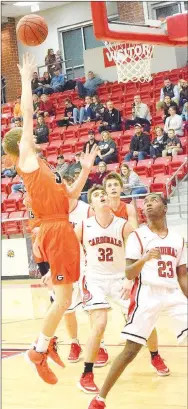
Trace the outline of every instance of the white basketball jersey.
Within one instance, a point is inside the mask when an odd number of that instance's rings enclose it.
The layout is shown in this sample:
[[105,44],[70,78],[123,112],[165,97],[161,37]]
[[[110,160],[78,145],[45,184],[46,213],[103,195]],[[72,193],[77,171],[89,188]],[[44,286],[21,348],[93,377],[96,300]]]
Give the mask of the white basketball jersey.
[[74,228],[78,223],[83,221],[87,219],[89,215],[89,210],[90,206],[86,203],[80,200],[79,199],[76,206],[69,214],[69,220],[72,224]]
[[140,277],[143,284],[149,284],[167,287],[170,288],[175,288],[178,286],[176,270],[177,266],[186,264],[184,248],[184,239],[176,233],[169,230],[165,238],[162,238],[155,233],[151,231],[147,225],[143,225],[129,235],[126,245],[126,258],[129,259],[138,260],[152,248],[159,248],[161,255],[161,260],[153,259],[146,262],[141,271]]
[[86,251],[87,263],[87,274],[90,275],[91,274],[105,279],[104,276],[108,276],[117,275],[117,277],[125,277],[125,263],[124,256],[125,248],[123,236],[123,230],[126,223],[124,219],[114,216],[114,217],[110,225],[106,228],[101,227],[97,221],[95,216],[94,216],[83,222],[83,244]]

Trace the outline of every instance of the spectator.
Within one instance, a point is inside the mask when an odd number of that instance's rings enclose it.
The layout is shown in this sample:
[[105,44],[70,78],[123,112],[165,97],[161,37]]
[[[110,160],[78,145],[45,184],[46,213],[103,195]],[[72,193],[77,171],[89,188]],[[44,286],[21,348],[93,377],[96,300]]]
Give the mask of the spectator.
[[12,118],[11,122],[15,122],[15,120],[21,120],[22,118],[21,103],[21,97],[19,97],[21,96],[17,97],[13,112],[14,118]]
[[64,157],[62,154],[57,156],[57,163],[56,170],[60,175],[62,180],[68,168],[69,164],[66,162],[65,161]]
[[116,143],[114,141],[111,136],[110,132],[106,131],[104,131],[101,133],[102,139],[103,140],[98,143],[99,151],[98,155],[95,160],[95,165],[97,165],[100,163],[98,162],[104,161],[106,164],[118,162],[117,151]]
[[36,119],[38,117],[39,111],[40,100],[37,94],[33,94],[33,119]]
[[166,119],[164,127],[164,130],[167,134],[169,129],[174,129],[176,135],[183,136],[184,132],[183,131],[183,123],[182,118],[181,116],[176,114],[176,110],[174,107],[170,107],[169,110],[169,112],[170,116]]
[[48,49],[47,56],[46,54],[45,60],[45,64],[47,67],[48,72],[52,78],[55,74],[55,70],[60,70],[61,66],[61,64],[58,60],[57,62],[57,57],[53,49]]
[[31,82],[32,93],[35,94],[36,94],[40,97],[43,92],[43,89],[42,84],[39,80],[37,72],[34,72],[33,74],[33,78]]
[[96,94],[97,87],[102,84],[104,83],[104,81],[94,75],[93,71],[89,71],[88,74],[88,78],[84,84],[81,83],[83,82],[77,81],[77,83],[78,93],[80,98],[82,98],[86,96],[92,96]]
[[143,134],[143,130],[142,125],[140,125],[139,123],[135,125],[135,135],[132,137],[130,145],[130,153],[127,154],[124,159],[125,161],[129,161],[132,159],[142,160],[146,158],[149,153],[150,149],[150,142],[149,135],[144,133]]
[[81,170],[81,165],[80,160],[81,152],[77,152],[75,155],[75,161],[68,166],[66,174],[68,174],[70,176],[74,177],[75,171],[76,170],[78,169]]
[[183,121],[188,121],[188,102],[186,102],[183,107],[182,113],[181,116]]
[[21,182],[16,184],[12,184],[11,189],[12,193],[16,193],[18,192],[25,193],[25,189],[22,179],[20,178],[18,178],[22,180],[19,181]]
[[9,168],[5,168],[3,165],[3,164],[2,162],[1,177],[8,177],[13,178],[15,177],[17,173],[15,167],[15,165],[10,166]]
[[99,127],[99,132],[108,131],[117,131],[121,130],[121,112],[114,108],[114,105],[112,101],[107,101],[106,107],[104,110],[103,118],[102,123]]
[[167,141],[167,137],[165,133],[164,135],[164,129],[159,126],[158,125],[155,129],[156,136],[151,143],[150,150],[150,155],[152,158],[161,157],[162,157],[162,151],[165,149]]
[[136,95],[134,98],[134,102],[132,105],[132,120],[126,120],[126,129],[129,129],[130,125],[134,125],[137,123],[142,124],[140,125],[145,125],[144,129],[145,131],[149,131],[150,130],[150,126],[151,116],[149,108],[146,103],[142,103],[140,95]]
[[77,107],[73,104],[72,103],[70,99],[66,99],[65,102],[65,114],[64,121],[68,122],[67,123],[68,126],[71,121],[72,123],[73,124],[77,124],[77,123],[79,120],[79,111]]
[[65,76],[62,74],[60,74],[60,70],[59,69],[55,69],[54,72],[54,76],[53,76],[49,87],[43,89],[45,95],[46,94],[51,94],[55,92],[61,92],[63,90],[63,86],[65,82]]
[[101,120],[103,116],[104,112],[104,106],[100,101],[98,96],[96,95],[94,95],[92,99],[92,103],[91,106],[92,110],[95,114],[95,119],[97,120]]
[[160,95],[160,101],[164,101],[165,96],[167,95],[174,101],[178,104],[179,102],[179,90],[177,85],[172,84],[169,78],[165,78],[164,81],[164,86],[161,90]]
[[95,144],[98,145],[98,141],[95,138],[95,132],[93,130],[89,130],[88,133],[88,140],[89,138],[88,142],[85,143],[83,147],[83,151],[85,154],[87,146],[89,147],[89,153]]
[[98,172],[95,173],[91,179],[92,186],[94,184],[98,184],[102,185],[103,179],[106,177],[109,172],[107,170],[107,166],[105,162],[104,161],[100,161],[98,164]]
[[121,170],[120,174],[123,182],[123,193],[125,196],[132,195],[136,195],[143,194],[147,193],[148,190],[147,189],[142,182],[139,177],[134,171],[130,169],[128,165],[124,163],[122,163],[121,166]]
[[44,92],[44,88],[49,88],[50,86],[51,81],[51,77],[49,73],[46,71],[43,73],[43,79],[41,79],[41,83],[43,87],[43,94]]
[[[91,185],[91,180],[88,178],[82,190],[82,192],[80,196],[80,199],[85,202],[88,203],[87,198],[87,193],[90,188],[92,184]],[[81,170],[82,169],[76,168],[74,174],[74,182],[77,179],[80,174]]]
[[42,93],[39,104],[39,109],[38,113],[44,117],[54,115],[54,108],[52,103],[49,99],[47,95],[43,94]]
[[22,127],[22,123],[20,119],[15,119],[14,123],[15,127]]
[[42,116],[38,116],[37,121],[36,129],[35,129],[34,133],[36,137],[36,144],[48,143],[49,141],[49,129],[47,125],[45,124],[44,119]]
[[164,124],[166,119],[166,118],[170,116],[169,112],[169,108],[172,106],[175,107],[177,115],[178,113],[179,115],[179,109],[177,104],[174,100],[173,102],[167,94],[164,99],[164,102],[161,102],[157,103],[157,109],[163,109],[164,113],[164,116],[163,114],[162,119],[164,120]]
[[90,121],[95,119],[95,115],[93,110],[92,109],[92,101],[91,97],[87,96],[85,98],[85,106],[80,108],[80,119],[79,121],[80,123],[85,122],[90,122]]
[[183,80],[181,80],[181,84],[180,99],[179,104],[181,108],[187,101],[188,103],[188,85],[187,81]]
[[169,156],[175,156],[182,153],[183,151],[180,139],[175,135],[175,133],[174,129],[170,129],[168,130],[168,134],[167,143],[165,148],[162,152],[162,156],[164,157]]

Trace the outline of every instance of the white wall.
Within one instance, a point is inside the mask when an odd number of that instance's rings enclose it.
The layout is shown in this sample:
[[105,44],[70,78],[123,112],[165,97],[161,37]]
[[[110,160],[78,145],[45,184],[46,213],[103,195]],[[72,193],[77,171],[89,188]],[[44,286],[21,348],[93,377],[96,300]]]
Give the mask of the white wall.
[[[183,47],[169,47],[155,46],[154,50],[151,67],[151,73],[156,73],[162,71],[170,70],[181,67],[185,65],[187,60],[187,50]],[[117,81],[117,74],[116,67],[111,67],[105,68],[104,64],[103,51],[103,47],[99,47],[97,48],[84,51],[84,64],[86,73],[92,69],[96,74],[100,76],[100,78],[105,79],[109,81]]]
[[[33,47],[27,47],[18,42],[19,59],[21,59],[24,52],[28,51],[35,55],[38,65],[42,65],[44,63],[44,59],[47,53],[47,48],[53,48],[56,52],[59,48],[58,37],[58,32],[60,28],[68,27],[72,25],[81,23],[91,21],[91,15],[90,2],[85,2],[77,1],[79,2],[74,1],[61,6],[45,10],[37,13],[43,17],[48,25],[49,32],[47,38],[44,43],[39,46]],[[115,14],[117,11],[117,6],[116,2],[112,2],[109,6],[110,10],[109,9],[110,14]],[[16,22],[20,19],[18,18]]]

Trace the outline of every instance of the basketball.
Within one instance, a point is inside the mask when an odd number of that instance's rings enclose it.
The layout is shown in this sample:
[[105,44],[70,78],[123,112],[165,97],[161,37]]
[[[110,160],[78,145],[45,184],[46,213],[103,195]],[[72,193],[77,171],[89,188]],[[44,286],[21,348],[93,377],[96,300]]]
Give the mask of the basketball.
[[44,42],[47,37],[48,33],[48,27],[43,17],[42,17],[38,15],[30,14],[32,15],[27,15],[21,18],[18,23],[16,29],[17,39],[23,44],[29,46],[37,46]]

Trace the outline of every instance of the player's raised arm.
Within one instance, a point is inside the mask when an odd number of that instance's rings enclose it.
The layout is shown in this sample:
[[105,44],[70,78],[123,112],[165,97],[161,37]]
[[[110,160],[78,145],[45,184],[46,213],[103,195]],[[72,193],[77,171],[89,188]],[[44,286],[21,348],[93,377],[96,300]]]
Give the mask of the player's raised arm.
[[23,54],[23,66],[18,65],[19,70],[20,72],[22,85],[21,106],[23,114],[23,130],[19,146],[20,153],[19,158],[19,166],[21,170],[27,173],[31,172],[35,170],[39,167],[35,152],[35,148],[33,136],[33,105],[31,85],[32,75],[35,70],[36,66],[35,62],[35,58],[28,53]]

